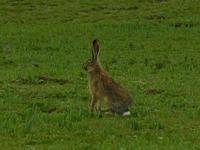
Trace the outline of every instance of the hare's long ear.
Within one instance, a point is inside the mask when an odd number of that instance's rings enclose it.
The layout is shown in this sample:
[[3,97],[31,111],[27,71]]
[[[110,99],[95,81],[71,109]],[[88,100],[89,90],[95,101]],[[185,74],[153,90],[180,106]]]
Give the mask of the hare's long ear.
[[93,60],[97,61],[100,50],[99,41],[96,39],[95,39],[92,44],[92,54]]

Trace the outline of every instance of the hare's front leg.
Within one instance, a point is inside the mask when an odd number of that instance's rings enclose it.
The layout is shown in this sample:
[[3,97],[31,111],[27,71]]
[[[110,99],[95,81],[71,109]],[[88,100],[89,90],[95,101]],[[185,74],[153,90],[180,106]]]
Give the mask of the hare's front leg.
[[98,100],[97,96],[95,94],[94,96],[93,94],[92,99],[90,106],[90,111],[93,112],[95,107],[96,107]]
[[101,112],[101,108],[104,98],[105,97],[100,97],[98,101],[97,110],[100,114]]

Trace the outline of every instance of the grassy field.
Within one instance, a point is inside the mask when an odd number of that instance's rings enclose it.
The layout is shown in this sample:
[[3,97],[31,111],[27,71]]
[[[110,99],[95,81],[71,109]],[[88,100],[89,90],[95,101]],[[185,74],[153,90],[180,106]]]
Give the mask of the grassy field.
[[[199,40],[200,34],[200,1],[196,0],[92,0],[33,0],[0,0],[0,149],[32,149],[64,149],[168,149],[200,149],[200,94],[199,90],[200,84],[200,44]],[[91,42],[95,37],[101,41],[102,48],[100,56],[103,67],[122,85],[130,92],[135,104],[130,110],[133,114],[129,117],[105,117],[99,118],[97,114],[91,115],[88,108],[90,101],[87,76],[81,66],[90,56]]]

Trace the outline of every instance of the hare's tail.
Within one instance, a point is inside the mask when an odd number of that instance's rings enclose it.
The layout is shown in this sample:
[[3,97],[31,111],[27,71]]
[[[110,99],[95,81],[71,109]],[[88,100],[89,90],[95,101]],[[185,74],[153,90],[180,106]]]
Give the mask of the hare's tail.
[[124,116],[130,116],[131,115],[130,111],[126,111],[128,112],[125,112],[121,115]]

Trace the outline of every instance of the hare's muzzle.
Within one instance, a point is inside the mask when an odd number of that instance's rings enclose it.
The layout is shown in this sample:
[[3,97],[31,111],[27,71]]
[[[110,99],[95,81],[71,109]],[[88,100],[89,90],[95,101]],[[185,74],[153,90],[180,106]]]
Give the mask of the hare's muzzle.
[[93,59],[89,59],[83,64],[83,68],[86,72],[88,70],[88,66],[91,66],[93,63]]

